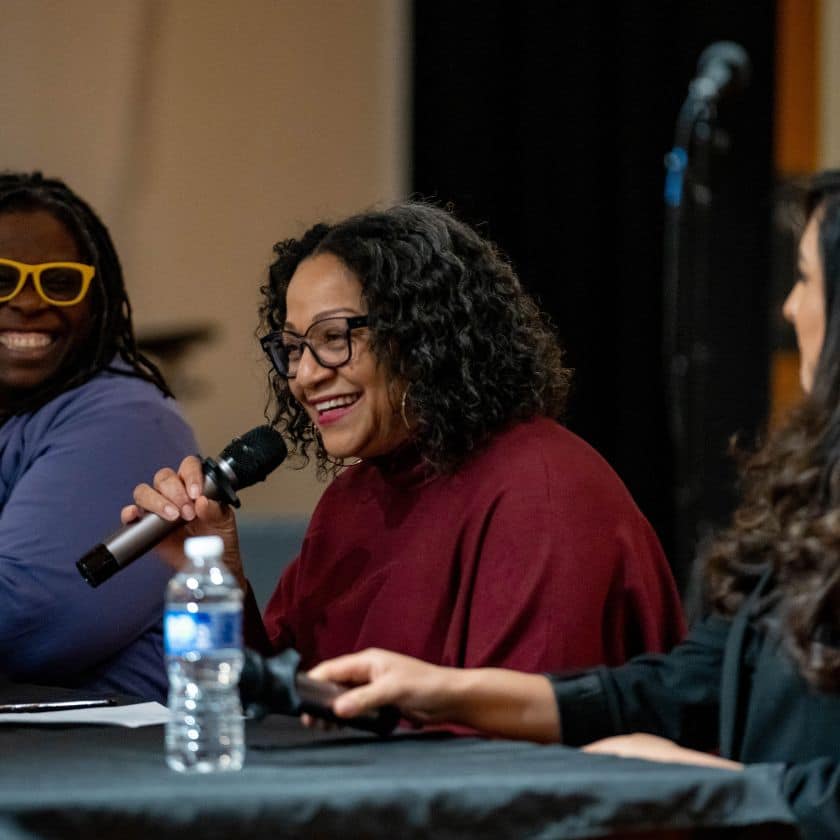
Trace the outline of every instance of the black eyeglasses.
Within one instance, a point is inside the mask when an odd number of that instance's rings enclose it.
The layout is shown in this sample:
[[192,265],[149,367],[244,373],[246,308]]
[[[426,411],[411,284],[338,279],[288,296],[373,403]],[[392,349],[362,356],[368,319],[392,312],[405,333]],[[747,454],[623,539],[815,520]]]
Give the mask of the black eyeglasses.
[[352,352],[351,331],[368,325],[368,315],[349,317],[329,317],[311,324],[303,335],[287,330],[273,331],[260,339],[261,346],[278,374],[282,377],[290,379],[296,376],[304,348],[308,347],[318,364],[326,368],[339,368],[350,360]]

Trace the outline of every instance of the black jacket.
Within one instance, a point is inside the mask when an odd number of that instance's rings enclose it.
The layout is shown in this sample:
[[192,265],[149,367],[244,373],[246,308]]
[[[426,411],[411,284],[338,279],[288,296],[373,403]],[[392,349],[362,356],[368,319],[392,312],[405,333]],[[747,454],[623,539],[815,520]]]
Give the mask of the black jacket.
[[580,745],[614,735],[644,732],[663,736],[691,749],[719,750],[722,756],[742,762],[777,764],[780,787],[807,838],[840,837],[840,695],[818,692],[806,683],[785,651],[772,613],[761,614],[761,591],[769,587],[767,574],[733,620],[711,616],[694,628],[685,641],[667,654],[636,657],[624,666],[553,678],[565,744]]

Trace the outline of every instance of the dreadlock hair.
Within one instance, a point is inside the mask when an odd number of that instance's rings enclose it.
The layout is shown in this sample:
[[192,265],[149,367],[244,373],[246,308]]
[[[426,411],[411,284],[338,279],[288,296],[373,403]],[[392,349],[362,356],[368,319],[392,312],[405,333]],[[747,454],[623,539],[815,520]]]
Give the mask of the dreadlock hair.
[[[62,369],[14,406],[8,415],[19,414],[37,409],[61,393],[81,385],[103,370],[145,380],[153,384],[166,396],[173,396],[157,366],[137,349],[131,318],[131,308],[125,288],[121,265],[108,230],[91,207],[60,180],[43,177],[40,172],[26,173],[0,172],[0,213],[46,211],[64,224],[76,242],[84,260],[93,265],[96,271],[92,287],[94,320],[89,340],[76,359],[72,370]],[[117,355],[127,366],[110,366]]]

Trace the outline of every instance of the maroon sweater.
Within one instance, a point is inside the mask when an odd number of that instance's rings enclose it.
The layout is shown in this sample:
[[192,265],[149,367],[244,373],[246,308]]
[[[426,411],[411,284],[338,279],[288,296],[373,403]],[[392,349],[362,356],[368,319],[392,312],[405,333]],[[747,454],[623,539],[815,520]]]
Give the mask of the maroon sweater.
[[616,665],[643,651],[665,651],[682,638],[684,626],[679,598],[657,537],[616,474],[589,445],[553,421],[541,417],[504,430],[452,476],[430,476],[413,451],[365,462],[345,470],[326,490],[313,515],[299,556],[283,575],[267,607],[262,628],[254,603],[246,618],[246,642],[267,653],[293,646],[301,654],[303,668],[337,655],[376,645],[451,667],[503,666],[530,672],[556,671],[599,664]]

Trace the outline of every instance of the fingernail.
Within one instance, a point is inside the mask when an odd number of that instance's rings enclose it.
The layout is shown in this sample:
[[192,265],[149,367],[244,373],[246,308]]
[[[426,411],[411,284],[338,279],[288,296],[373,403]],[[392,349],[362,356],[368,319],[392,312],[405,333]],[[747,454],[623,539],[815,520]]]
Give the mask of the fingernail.
[[337,715],[341,717],[352,717],[356,715],[356,709],[355,704],[351,701],[343,701],[337,700],[334,706],[334,710]]
[[179,513],[177,509],[172,505],[166,505],[164,508],[164,514],[167,519],[173,520],[179,518]]
[[198,484],[191,484],[189,491],[191,498],[196,499],[201,495],[201,489]]
[[196,515],[194,509],[191,505],[184,505],[181,509],[181,517],[187,521],[191,521]]

